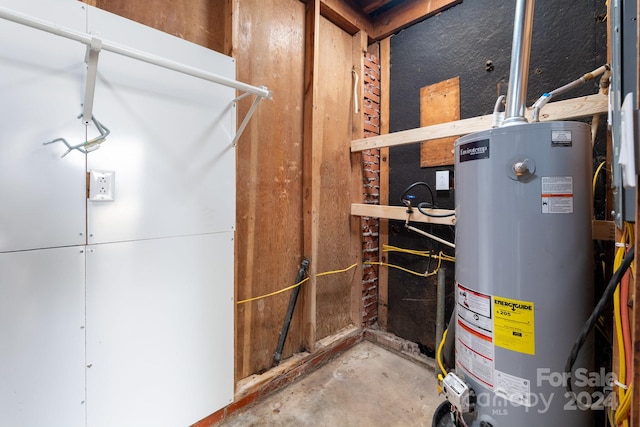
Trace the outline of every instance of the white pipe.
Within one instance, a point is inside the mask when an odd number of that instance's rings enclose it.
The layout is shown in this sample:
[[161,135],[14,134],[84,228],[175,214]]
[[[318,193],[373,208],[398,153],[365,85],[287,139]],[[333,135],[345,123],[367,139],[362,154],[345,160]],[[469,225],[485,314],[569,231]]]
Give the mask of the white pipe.
[[409,225],[405,225],[405,228],[411,231],[417,232],[418,233],[424,236],[446,245],[450,247],[455,248],[455,244],[452,243],[438,237],[434,235],[417,228]]
[[[262,98],[272,99],[272,92],[267,89],[250,85],[193,67],[161,57],[103,40],[102,43],[102,49],[134,59],[216,83],[242,91],[250,93]],[[0,18],[47,32],[79,42],[89,46],[95,37],[89,34],[76,31],[58,26],[49,22],[16,12],[0,6]]]
[[550,101],[553,97],[564,93],[574,88],[579,86],[592,79],[609,71],[611,67],[607,64],[606,64],[598,68],[565,85],[550,92],[543,94],[532,106],[533,111],[532,116],[532,122],[539,122],[539,113],[543,106]]

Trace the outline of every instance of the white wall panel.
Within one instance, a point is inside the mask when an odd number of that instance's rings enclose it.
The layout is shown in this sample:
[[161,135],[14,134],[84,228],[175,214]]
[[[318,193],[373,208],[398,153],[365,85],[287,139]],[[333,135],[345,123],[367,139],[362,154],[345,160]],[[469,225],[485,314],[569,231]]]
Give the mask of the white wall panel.
[[[235,219],[235,147],[230,146],[235,132],[234,89],[104,51],[100,53],[93,113],[112,132],[100,149],[87,155],[74,151],[61,158],[67,148],[61,143],[45,146],[41,143],[63,136],[74,145],[98,135],[92,126],[86,128],[77,117],[82,110],[86,70],[85,45],[0,19],[0,116],[2,120],[0,140],[0,425],[41,426],[188,426],[233,401],[233,239]],[[89,31],[105,39],[180,62],[233,79],[236,66],[231,58],[72,0],[0,0],[0,5],[81,32]],[[86,202],[86,172],[90,170],[115,170],[115,202]]]
[[[231,105],[235,90],[210,82],[104,51],[99,59],[99,74],[93,113],[113,133],[99,150],[88,155],[88,169],[115,170],[115,202],[88,202],[90,243],[99,243],[227,231],[232,230],[235,223],[235,149],[231,144],[235,126],[235,108]],[[235,75],[235,67],[232,59],[218,53],[94,8],[89,9],[89,29],[107,40],[125,45],[233,79]]]
[[0,426],[49,427],[83,426],[85,421],[85,388],[84,273],[84,246],[8,253],[0,253]]
[[88,422],[91,427],[135,426],[172,427],[190,425],[232,402],[233,393],[233,232],[204,235],[97,245],[91,246],[87,255],[87,358]]
[[[45,142],[61,136],[76,144],[84,141],[85,127],[77,117],[81,111],[85,48],[82,44],[0,19],[0,112],[0,252],[81,244],[85,244],[85,161],[83,153],[74,152],[64,158],[60,157],[66,149],[62,143],[44,146]],[[85,31],[86,12],[81,3],[65,1],[35,2],[0,0],[0,6],[48,20],[53,20],[61,25],[80,31]]]

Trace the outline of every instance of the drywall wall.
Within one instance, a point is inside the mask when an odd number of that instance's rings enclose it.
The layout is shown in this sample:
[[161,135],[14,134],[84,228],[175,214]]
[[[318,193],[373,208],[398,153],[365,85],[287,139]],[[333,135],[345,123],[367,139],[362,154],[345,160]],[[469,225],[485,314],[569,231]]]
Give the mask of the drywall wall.
[[[235,148],[231,143],[236,130],[235,90],[104,51],[100,51],[93,113],[111,132],[100,148],[87,154],[74,150],[67,154],[63,141],[42,145],[61,136],[74,145],[98,135],[95,126],[85,126],[77,116],[82,110],[86,76],[84,45],[0,19],[3,34],[1,58],[3,130],[0,141],[2,220],[0,227],[0,340],[6,353],[0,371],[0,425],[100,426],[127,425],[189,425],[233,401],[233,258],[235,218]],[[235,63],[231,58],[75,1],[3,0],[0,5],[81,32],[89,32],[110,41],[234,79]],[[95,201],[87,197],[87,172],[111,170],[115,184],[114,201]]]

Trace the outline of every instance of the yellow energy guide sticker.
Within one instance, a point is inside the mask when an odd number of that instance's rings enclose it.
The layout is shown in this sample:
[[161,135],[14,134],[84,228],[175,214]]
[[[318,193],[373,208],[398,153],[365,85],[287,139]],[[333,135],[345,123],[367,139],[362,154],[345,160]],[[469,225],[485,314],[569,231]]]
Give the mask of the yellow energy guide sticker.
[[494,325],[494,345],[510,350],[527,354],[534,355],[535,351],[534,314],[534,303],[530,302],[510,299],[494,296],[493,301]]

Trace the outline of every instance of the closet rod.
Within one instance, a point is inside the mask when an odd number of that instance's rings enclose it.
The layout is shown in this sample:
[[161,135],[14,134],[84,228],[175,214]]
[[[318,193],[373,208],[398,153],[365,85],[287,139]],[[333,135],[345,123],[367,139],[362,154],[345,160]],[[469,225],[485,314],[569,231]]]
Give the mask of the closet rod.
[[[264,98],[272,99],[272,92],[265,87],[257,87],[212,73],[171,60],[111,42],[102,39],[101,49],[125,56],[134,59],[182,73],[216,83]],[[79,42],[89,46],[97,37],[93,35],[76,31],[56,25],[46,21],[13,11],[0,6],[0,18],[47,32]]]

